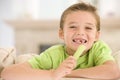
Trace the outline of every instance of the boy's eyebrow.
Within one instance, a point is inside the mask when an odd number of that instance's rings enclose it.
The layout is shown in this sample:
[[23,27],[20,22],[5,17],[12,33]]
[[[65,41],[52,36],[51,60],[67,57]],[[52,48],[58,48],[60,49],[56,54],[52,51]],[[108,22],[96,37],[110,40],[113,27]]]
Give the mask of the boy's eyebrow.
[[90,23],[85,23],[89,25],[96,26],[94,24]]
[[76,22],[71,22],[68,24],[76,24]]
[[85,24],[93,25],[93,24],[88,22],[88,23]]

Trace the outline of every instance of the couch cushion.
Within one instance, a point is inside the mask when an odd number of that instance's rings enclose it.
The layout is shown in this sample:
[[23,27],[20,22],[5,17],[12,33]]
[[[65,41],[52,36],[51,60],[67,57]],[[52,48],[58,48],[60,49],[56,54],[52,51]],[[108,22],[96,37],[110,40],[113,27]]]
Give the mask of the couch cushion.
[[0,48],[0,72],[1,72],[3,68],[7,66],[15,63],[15,61],[16,53],[15,48]]
[[15,63],[17,64],[18,63],[22,63],[27,61],[33,57],[35,56],[39,56],[37,54],[33,53],[28,53],[26,54],[22,54],[16,57]]
[[115,59],[120,69],[120,50],[116,52],[113,54],[113,56]]

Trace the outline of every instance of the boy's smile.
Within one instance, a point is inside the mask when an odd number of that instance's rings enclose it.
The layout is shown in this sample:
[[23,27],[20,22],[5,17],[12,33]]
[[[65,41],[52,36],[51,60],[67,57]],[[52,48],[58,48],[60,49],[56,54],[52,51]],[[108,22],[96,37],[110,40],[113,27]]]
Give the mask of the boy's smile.
[[90,49],[95,41],[98,40],[99,36],[99,32],[97,30],[96,25],[97,23],[95,18],[90,12],[80,11],[75,11],[77,12],[72,12],[66,16],[64,23],[63,30],[60,29],[59,36],[60,34],[60,39],[61,37],[64,41],[65,42],[68,54],[73,55],[76,50],[77,50],[78,46],[82,44],[86,46],[87,48],[87,50],[86,51]]
[[74,42],[77,44],[84,44],[88,41],[87,40],[78,38],[74,38],[76,39],[73,39],[73,43]]

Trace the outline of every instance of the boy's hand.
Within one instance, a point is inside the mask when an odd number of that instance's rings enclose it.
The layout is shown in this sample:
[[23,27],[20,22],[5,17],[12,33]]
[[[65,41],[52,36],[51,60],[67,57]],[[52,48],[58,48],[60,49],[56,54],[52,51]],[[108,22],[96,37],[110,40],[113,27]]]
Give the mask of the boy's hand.
[[53,72],[53,76],[58,79],[54,79],[57,80],[67,75],[68,74],[70,74],[72,70],[76,67],[76,61],[74,57],[73,56],[69,56],[66,60],[63,61],[57,69]]

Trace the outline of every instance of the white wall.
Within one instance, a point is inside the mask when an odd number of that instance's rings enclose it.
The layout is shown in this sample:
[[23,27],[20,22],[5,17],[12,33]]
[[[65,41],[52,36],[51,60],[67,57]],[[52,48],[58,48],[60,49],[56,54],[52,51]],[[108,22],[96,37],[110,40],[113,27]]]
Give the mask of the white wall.
[[28,18],[33,19],[43,19],[41,20],[46,19],[59,19],[61,15],[61,14],[65,8],[74,3],[78,1],[76,0],[12,0],[13,4],[13,10],[15,19],[26,19],[26,18],[30,19]]
[[14,29],[2,21],[0,21],[0,47],[15,47],[14,34]]
[[0,19],[5,19],[3,20],[7,19],[8,20],[13,18],[14,14],[12,8],[13,10],[12,4],[13,6],[12,1],[13,0],[0,0]]
[[48,0],[0,0],[0,47],[10,47],[15,46],[15,37],[14,28],[4,22],[4,20],[19,20],[19,19],[23,20],[28,18],[29,19],[59,19],[63,10],[64,9],[70,5],[77,1],[78,0],[50,0],[52,1]]
[[99,0],[99,11],[102,18],[114,17],[118,17],[119,16],[120,18],[120,13],[119,15],[120,11],[120,7],[119,9],[120,6],[117,4],[119,4],[119,0]]
[[0,47],[14,47],[15,43],[14,38],[14,29],[5,23],[4,20],[7,20],[12,19],[13,16],[12,11],[12,4],[11,0],[0,0]]

